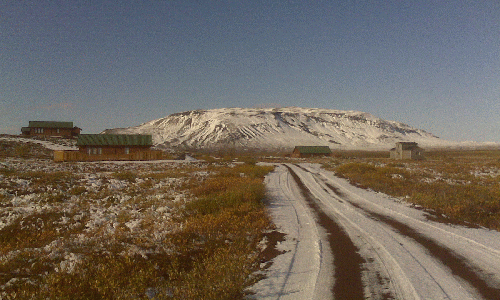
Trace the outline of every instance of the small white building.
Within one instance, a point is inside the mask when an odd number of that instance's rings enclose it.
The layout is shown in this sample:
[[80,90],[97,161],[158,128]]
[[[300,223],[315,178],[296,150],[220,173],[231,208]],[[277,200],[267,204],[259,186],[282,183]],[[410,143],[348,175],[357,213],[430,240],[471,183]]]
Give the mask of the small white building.
[[390,152],[390,157],[393,159],[413,159],[417,160],[424,159],[424,149],[420,148],[416,142],[397,142],[396,147],[391,149]]

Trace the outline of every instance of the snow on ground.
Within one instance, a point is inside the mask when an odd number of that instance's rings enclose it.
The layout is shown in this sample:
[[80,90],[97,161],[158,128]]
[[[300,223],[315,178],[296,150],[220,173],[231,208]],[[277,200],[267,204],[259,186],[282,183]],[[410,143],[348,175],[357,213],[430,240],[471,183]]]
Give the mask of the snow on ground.
[[326,299],[331,298],[329,288],[331,284],[328,272],[332,273],[330,257],[320,237],[320,229],[316,224],[313,216],[309,212],[304,202],[297,196],[300,192],[297,186],[291,181],[289,173],[282,171],[283,167],[278,167],[279,171],[266,178],[266,182],[269,192],[269,211],[276,225],[280,231],[287,234],[286,240],[279,245],[278,250],[285,252],[274,259],[273,264],[265,273],[268,278],[257,283],[251,290],[255,292],[253,299]]
[[[3,252],[0,256],[0,261],[3,267],[11,271],[0,270],[0,279],[12,278],[0,285],[0,300],[3,296],[1,292],[16,282],[28,280],[24,274],[31,271],[29,266],[33,264],[17,258],[36,252],[36,260],[47,266],[53,267],[57,272],[71,272],[81,259],[81,254],[91,247],[97,251],[108,249],[110,244],[115,243],[128,255],[142,255],[156,251],[160,253],[170,251],[160,241],[176,227],[175,222],[171,220],[175,212],[175,207],[186,200],[185,184],[189,181],[197,180],[202,181],[210,174],[205,163],[192,159],[181,161],[168,160],[143,162],[56,163],[48,159],[7,157],[2,157],[0,177],[0,228],[3,232],[2,240],[7,242],[2,247]],[[39,143],[52,149],[69,149],[50,142],[11,137],[1,137],[2,140],[20,142]],[[13,229],[23,237],[22,246],[16,247],[9,234]],[[59,238],[47,244],[37,241],[52,234],[67,236],[67,238]],[[140,238],[145,244],[138,246],[128,240]],[[123,241],[116,241],[116,231]]]
[[[321,223],[320,213],[340,225],[353,242],[363,260],[358,275],[362,283],[364,299],[500,299],[500,232],[480,228],[470,228],[430,221],[426,213],[407,204],[382,194],[357,188],[314,164],[277,165],[276,170],[265,178],[269,193],[269,210],[279,230],[286,234],[286,238],[277,248],[284,253],[275,258],[272,265],[262,273],[268,277],[250,288],[252,299],[329,299],[338,298],[335,284],[341,281],[338,261],[344,259],[331,244],[332,229]],[[165,200],[161,207],[151,206],[142,208],[125,189],[125,179],[114,178],[111,174],[126,171],[137,171],[146,162],[109,162],[70,164],[59,164],[46,161],[23,159],[7,159],[4,163],[18,172],[70,172],[78,175],[73,178],[84,188],[87,196],[96,194],[88,203],[85,212],[79,213],[74,207],[80,203],[77,192],[60,209],[42,199],[59,193],[49,185],[35,186],[33,180],[15,177],[2,179],[4,187],[0,189],[0,195],[9,200],[0,217],[0,229],[10,225],[18,216],[56,211],[66,213],[55,220],[61,230],[72,231],[83,225],[83,230],[70,241],[73,247],[96,242],[92,233],[98,231],[105,236],[113,232],[119,216],[126,215],[127,219],[121,221],[132,236],[140,236],[141,215],[147,214],[159,220],[171,218],[169,201],[175,202],[183,197],[182,193],[172,193],[172,188],[183,183],[181,179],[167,178],[153,187],[157,192],[146,197],[147,201]],[[58,264],[59,270],[71,270],[81,258],[58,240],[39,250],[46,254],[47,259]],[[125,244],[124,250],[141,255],[145,250]],[[170,228],[154,227],[155,236],[165,235]],[[114,193],[104,195],[96,195],[104,186]],[[174,161],[155,161],[159,168],[167,164],[171,166]],[[18,254],[12,253],[0,258],[5,261]],[[197,171],[189,176],[203,176],[204,171]],[[48,142],[42,143],[48,147],[61,148]],[[143,181],[136,180],[136,186],[142,185]],[[305,199],[308,192],[312,199]]]
[[[341,226],[351,239],[363,261],[359,274],[350,274],[361,279],[364,299],[500,299],[500,232],[481,228],[472,228],[429,221],[427,213],[386,195],[353,187],[346,180],[340,179],[316,165],[302,164],[298,165],[280,165],[267,178],[270,201],[270,211],[279,230],[288,235],[279,249],[287,252],[274,259],[273,263],[265,273],[268,277],[251,288],[255,294],[251,299],[323,299],[342,298],[335,284],[343,280],[337,276],[344,271],[337,265],[338,261],[347,259],[337,253],[329,238],[332,234],[331,229],[321,225],[322,214]],[[304,188],[300,188],[292,173],[296,174]],[[313,200],[306,200],[303,195],[308,193]]]

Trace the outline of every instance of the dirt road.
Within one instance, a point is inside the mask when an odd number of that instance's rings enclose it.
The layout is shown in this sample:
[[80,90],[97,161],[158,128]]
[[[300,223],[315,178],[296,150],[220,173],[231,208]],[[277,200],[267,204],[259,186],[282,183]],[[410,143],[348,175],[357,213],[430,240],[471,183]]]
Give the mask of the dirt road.
[[307,164],[278,165],[267,178],[270,202],[270,211],[280,231],[286,234],[286,239],[278,248],[284,252],[274,259],[273,265],[265,272],[268,277],[252,288],[255,299],[458,299],[500,299],[500,232],[449,224],[432,221],[429,214],[408,204],[382,194],[357,188],[315,165]]

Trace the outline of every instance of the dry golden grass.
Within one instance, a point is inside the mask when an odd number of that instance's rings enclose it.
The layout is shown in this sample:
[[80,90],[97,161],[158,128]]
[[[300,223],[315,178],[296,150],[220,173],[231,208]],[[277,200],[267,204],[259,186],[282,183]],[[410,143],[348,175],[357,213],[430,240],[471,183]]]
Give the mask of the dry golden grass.
[[337,174],[348,179],[354,184],[399,197],[407,197],[407,201],[420,205],[427,209],[446,216],[453,220],[466,222],[494,229],[500,230],[500,151],[487,150],[489,151],[438,151],[427,153],[427,159],[423,161],[397,161],[381,158],[358,158],[347,160],[337,159],[331,164],[336,166],[332,168]]
[[21,158],[29,158],[48,159],[52,159],[52,151],[38,144],[32,143],[28,143],[13,141],[0,140],[0,158],[10,157]]
[[[265,231],[271,227],[262,199],[265,191],[262,177],[273,168],[256,166],[252,161],[238,165],[219,163],[211,165],[164,168],[153,166],[123,166],[100,164],[57,164],[72,171],[20,171],[13,168],[3,172],[7,194],[0,194],[0,216],[11,216],[14,211],[19,214],[0,230],[0,299],[152,299],[243,299],[245,287],[258,280],[251,275],[260,266],[258,245]],[[12,205],[24,205],[24,201],[31,201],[38,208],[22,213]]]

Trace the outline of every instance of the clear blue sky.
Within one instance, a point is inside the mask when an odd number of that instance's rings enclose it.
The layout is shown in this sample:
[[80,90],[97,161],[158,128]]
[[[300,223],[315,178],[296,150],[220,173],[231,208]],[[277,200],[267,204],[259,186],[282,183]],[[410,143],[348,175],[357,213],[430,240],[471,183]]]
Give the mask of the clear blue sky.
[[5,0],[0,2],[0,133],[16,134],[31,120],[49,120],[72,121],[86,133],[97,133],[107,128],[127,127],[187,110],[229,107],[294,106],[366,111],[384,119],[400,121],[450,140],[500,141],[500,4],[499,0],[411,1],[399,0],[389,1],[191,1],[187,0],[123,1],[29,1]]

